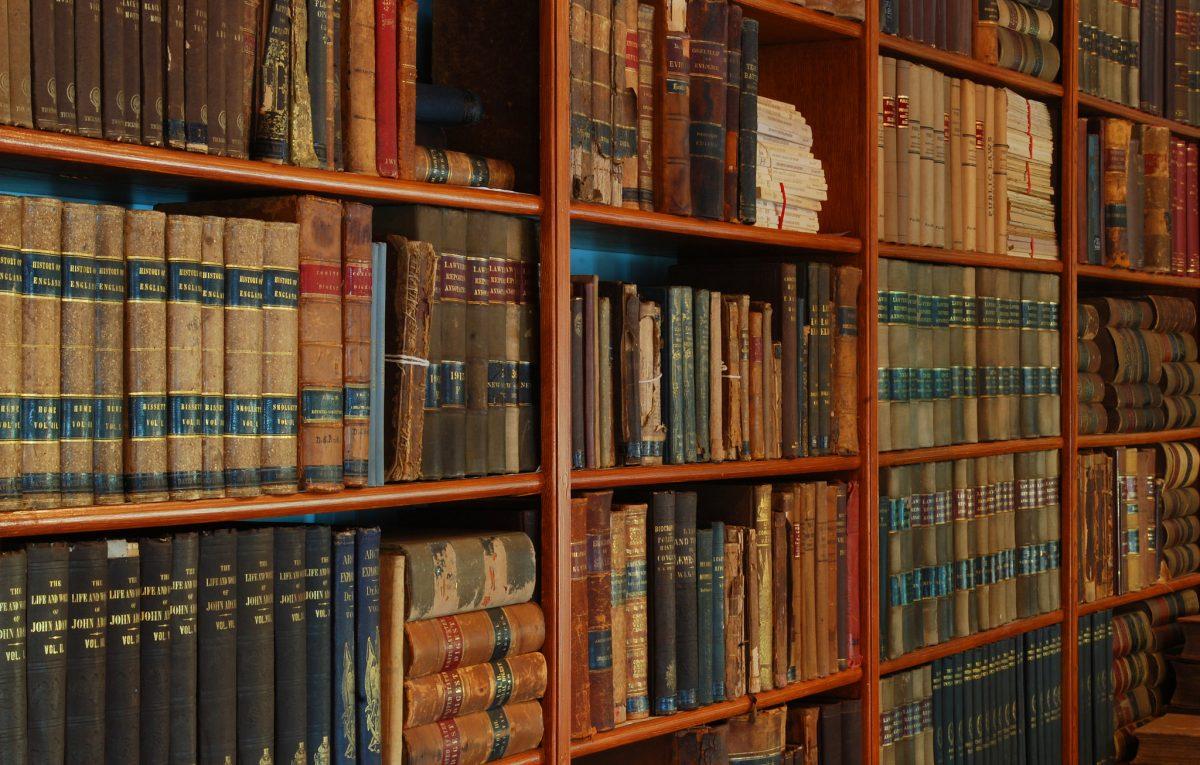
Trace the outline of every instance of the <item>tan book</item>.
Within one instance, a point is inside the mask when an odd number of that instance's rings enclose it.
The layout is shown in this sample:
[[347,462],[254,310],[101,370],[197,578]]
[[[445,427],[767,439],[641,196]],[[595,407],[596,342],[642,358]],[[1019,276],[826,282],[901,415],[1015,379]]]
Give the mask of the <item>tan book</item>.
[[93,504],[93,495],[94,371],[93,350],[95,339],[95,256],[97,242],[97,209],[92,204],[64,203],[62,211],[62,295],[61,318],[61,419],[60,444],[62,507]]
[[662,343],[661,324],[661,307],[652,301],[641,301],[638,334],[638,392],[641,417],[642,456],[640,461],[644,465],[662,465],[666,430],[662,420],[661,397],[661,347]]
[[962,142],[960,134],[960,126],[962,117],[961,96],[963,83],[960,78],[949,78],[949,122],[947,126],[948,154],[947,170],[948,180],[948,246],[957,250],[965,249],[963,211],[964,207],[963,160]]
[[713,462],[722,462],[727,458],[724,413],[725,401],[723,393],[725,366],[723,354],[724,344],[724,323],[722,310],[724,303],[721,292],[713,290],[709,294],[710,305],[709,314],[709,403],[709,437],[710,457]]
[[894,83],[894,59],[880,56],[877,59],[877,80],[879,84],[880,96],[877,106],[876,120],[877,138],[876,136],[877,196],[877,220],[876,227],[879,238],[885,241],[893,241],[887,236],[888,222],[886,211],[887,203],[886,187],[888,172],[888,156],[885,146],[885,135],[889,129],[887,123],[894,109],[894,84],[890,94],[888,78],[886,72],[890,67]]
[[946,171],[949,118],[948,84],[949,78],[942,72],[934,71],[933,94],[935,102],[933,131],[934,235],[933,239],[936,246],[945,248],[949,246],[948,239],[947,193],[948,187]]
[[935,90],[935,71],[929,67],[920,67],[920,74],[918,104],[920,116],[920,236],[919,243],[928,246],[937,246],[936,222],[938,198],[936,191],[935,138],[940,127],[940,117],[937,113],[937,100]]
[[817,677],[819,673],[818,648],[819,638],[822,634],[818,626],[818,598],[822,591],[817,582],[817,561],[816,538],[819,506],[823,497],[824,483],[804,483],[799,509],[800,515],[801,577],[806,584],[803,595],[803,629],[800,679],[807,680]]
[[224,219],[216,216],[204,216],[203,221],[200,268],[202,273],[201,339],[202,373],[201,391],[203,406],[202,431],[202,463],[201,496],[205,498],[216,498],[225,496],[224,469],[224,422],[225,326]]
[[376,58],[375,43],[376,28],[375,17],[375,4],[370,0],[349,0],[342,9],[347,27],[348,42],[343,43],[344,70],[344,92],[341,99],[344,112],[342,123],[345,129],[345,169],[350,172],[376,175],[378,170],[376,158],[375,69]]
[[909,232],[910,206],[912,202],[911,193],[910,165],[908,159],[911,141],[910,114],[911,76],[913,66],[911,62],[904,60],[896,60],[895,95],[896,150],[894,171],[896,178],[896,241],[900,243],[911,243]]
[[22,343],[22,316],[23,310],[22,285],[22,199],[12,196],[0,196],[0,263],[3,267],[4,279],[0,281],[0,398],[4,403],[0,411],[5,413],[0,444],[0,510],[18,509],[21,505],[22,445],[20,431],[21,427],[22,359],[24,351]]
[[381,760],[386,765],[402,765],[402,733],[405,723],[404,689],[406,685],[405,676],[405,633],[404,612],[405,592],[404,585],[405,559],[403,555],[389,552],[380,554],[380,678],[383,689],[380,714],[382,750]]
[[[909,68],[905,101],[901,107],[907,129],[906,171],[907,185],[907,208],[906,236],[903,241],[909,244],[921,244],[923,240],[921,215],[923,207],[922,199],[923,185],[921,153],[923,143],[922,120],[924,116],[922,84],[925,67],[913,64]],[[898,68],[897,91],[900,92],[900,71]]]
[[995,231],[993,251],[998,254],[1006,254],[1008,250],[1008,222],[1009,216],[1008,193],[1008,126],[1007,88],[993,88],[994,111],[993,162],[994,222]]
[[753,303],[749,316],[749,383],[748,387],[750,422],[750,458],[755,459],[763,459],[765,454],[764,420],[764,394],[763,316],[761,303]]
[[884,156],[879,173],[882,190],[882,203],[881,208],[884,224],[880,230],[882,239],[891,242],[900,242],[898,170],[899,134],[898,123],[897,72],[898,62],[890,57],[880,57],[883,66],[881,82],[882,100],[882,117],[881,126]]
[[[627,586],[627,535],[626,526],[627,514],[625,506],[614,505],[610,519],[610,551],[611,573],[611,631],[612,639],[613,715],[614,725],[625,722],[627,714],[627,663],[626,658],[628,639],[626,592]],[[543,667],[543,681],[537,695],[528,698],[540,697],[545,688],[544,671]],[[521,677],[514,667],[514,676]]]
[[723,366],[723,378],[720,393],[722,398],[724,442],[723,450],[726,459],[739,459],[743,436],[740,404],[742,384],[740,358],[740,302],[737,295],[723,295],[721,318],[723,333],[723,343],[720,354]]
[[202,388],[202,283],[200,263],[202,247],[203,219],[194,216],[168,215],[166,225],[166,245],[168,296],[166,309],[167,327],[167,400],[169,414],[167,436],[170,497],[176,500],[198,499],[201,495],[200,481],[203,464],[202,423],[203,419]]
[[750,460],[752,453],[750,442],[752,432],[750,400],[751,380],[750,369],[751,365],[750,354],[750,300],[748,295],[738,295],[738,352],[739,366],[738,373],[740,381],[739,390],[740,439],[739,444],[739,459]]
[[225,326],[225,434],[224,463],[226,494],[237,498],[261,495],[260,468],[262,464],[261,443],[263,352],[263,260],[264,230],[262,221],[230,217],[225,222],[224,240],[226,285]]
[[961,187],[963,224],[963,248],[967,251],[982,251],[978,238],[978,163],[975,92],[977,87],[974,82],[964,79],[960,81],[960,114],[959,135],[961,143],[961,164],[962,168]]
[[725,639],[726,667],[717,669],[725,673],[726,698],[739,698],[746,693],[746,653],[744,646],[746,622],[745,577],[743,565],[744,557],[745,529],[737,526],[726,526],[724,547],[725,563],[725,590],[724,594],[725,616]]
[[343,481],[347,487],[361,487],[367,484],[367,465],[370,447],[368,431],[370,412],[370,354],[372,273],[372,208],[368,205],[348,202],[343,204],[342,219],[342,333],[344,410],[343,431]]
[[95,337],[93,346],[94,370],[95,431],[92,445],[94,486],[94,500],[96,504],[118,504],[125,501],[124,469],[124,442],[126,419],[124,372],[126,274],[124,225],[125,210],[116,206],[102,205],[97,207],[96,294],[94,327]]
[[270,222],[263,224],[263,284],[262,317],[263,337],[262,366],[261,487],[264,494],[291,494],[298,490],[297,439],[297,424],[299,408],[297,366],[298,359],[299,229],[295,223]]
[[[738,650],[745,654],[746,692],[751,694],[760,692],[764,689],[761,672],[761,620],[759,592],[762,585],[761,578],[762,574],[757,553],[758,536],[755,527],[745,527],[745,543],[742,549],[742,567],[744,572],[745,636]],[[765,688],[770,688],[769,680]]]
[[988,101],[988,90],[986,85],[976,84],[973,89],[974,101],[975,135],[976,191],[975,195],[977,250],[991,254],[994,243],[994,226],[989,228],[989,219],[994,201],[992,194],[992,165],[988,152]]

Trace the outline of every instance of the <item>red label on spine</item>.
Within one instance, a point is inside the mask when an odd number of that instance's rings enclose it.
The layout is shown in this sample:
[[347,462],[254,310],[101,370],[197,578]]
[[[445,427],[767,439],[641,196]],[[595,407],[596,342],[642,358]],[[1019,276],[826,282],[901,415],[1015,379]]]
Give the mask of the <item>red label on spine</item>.
[[462,659],[464,644],[461,627],[455,617],[440,617],[437,622],[442,629],[445,652],[440,671],[450,670],[458,666]]
[[458,715],[462,707],[465,695],[465,690],[462,677],[456,672],[442,672],[442,681],[446,689],[442,712],[442,717],[453,717]]
[[341,294],[342,280],[341,270],[338,266],[319,263],[301,263],[300,268],[300,291],[302,295],[310,295],[315,294],[337,296]]
[[461,735],[455,719],[451,718],[442,720],[437,723],[442,740],[442,756],[441,761],[442,765],[458,765],[461,749]]
[[370,264],[347,264],[345,268],[343,287],[345,297],[359,297],[370,298],[372,290],[372,269]]

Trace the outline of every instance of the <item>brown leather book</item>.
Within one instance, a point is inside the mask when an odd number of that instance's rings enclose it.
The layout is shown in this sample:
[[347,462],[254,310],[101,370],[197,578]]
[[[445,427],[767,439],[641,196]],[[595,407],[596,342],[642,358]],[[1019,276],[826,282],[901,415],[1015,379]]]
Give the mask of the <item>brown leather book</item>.
[[7,24],[5,32],[8,46],[10,111],[12,124],[22,127],[34,128],[34,114],[32,100],[31,69],[31,0],[9,0],[7,8]]
[[772,680],[774,688],[781,688],[789,682],[788,672],[790,655],[789,648],[789,593],[788,586],[790,537],[788,531],[788,514],[794,514],[795,495],[792,490],[784,488],[772,494],[772,557],[771,561],[773,586],[772,591]]
[[[517,260],[516,318],[517,332],[516,415],[517,471],[530,472],[536,470],[539,464],[539,446],[540,432],[538,427],[537,382],[539,345],[538,338],[539,255],[537,230],[530,219],[509,217],[505,250],[507,259]],[[506,425],[511,428],[512,413],[510,409],[506,414]],[[510,329],[507,336],[510,343],[513,335]],[[508,316],[511,323],[511,308]]]
[[169,485],[171,500],[199,499],[203,458],[202,425],[203,409],[201,395],[203,372],[202,341],[202,278],[200,264],[202,249],[203,219],[194,216],[170,215],[166,221],[167,301],[166,316],[168,338],[167,357],[168,453]]
[[124,321],[126,286],[124,231],[125,210],[116,206],[102,205],[97,207],[96,292],[93,353],[94,357],[94,375],[95,429],[92,449],[93,457],[94,499],[96,504],[118,504],[125,501],[123,455],[126,418],[124,379]]
[[543,655],[535,652],[495,660],[423,677],[406,679],[403,683],[403,721],[406,729],[468,714],[494,709],[498,706],[536,700],[542,696],[547,686],[547,665]]
[[[406,560],[403,555],[383,552],[380,556],[380,585],[379,598],[380,620],[379,638],[380,684],[383,691],[380,695],[380,719],[381,761],[386,765],[399,765],[402,761],[404,716],[406,712],[403,693],[397,691],[404,686],[405,678],[404,670],[405,652],[404,592]],[[326,744],[323,731],[318,747]]]
[[485,333],[487,370],[486,375],[486,472],[490,474],[515,473],[517,469],[516,379],[518,354],[517,293],[519,287],[518,264],[505,255],[520,254],[509,251],[507,239],[512,229],[506,216],[487,213],[468,213],[473,226],[483,227],[488,269],[488,301],[486,309]]
[[612,704],[614,725],[621,725],[627,720],[627,648],[628,644],[626,599],[627,565],[626,547],[627,543],[626,516],[625,506],[614,506],[610,518],[610,560],[612,576],[611,600],[612,608],[612,628],[611,632],[613,685]]
[[260,0],[227,0],[231,5],[230,14],[231,37],[228,43],[231,52],[226,72],[226,87],[224,98],[226,117],[226,149],[230,157],[247,158],[252,134],[252,110],[255,63],[259,41],[259,17],[262,12]]
[[754,713],[731,718],[728,723],[727,741],[729,756],[734,763],[748,758],[761,756],[776,762],[784,747],[787,707],[776,707],[770,709],[758,710]]
[[751,310],[749,316],[749,373],[748,386],[750,421],[749,441],[751,459],[763,459],[765,452],[764,418],[763,331],[763,304],[756,302],[751,304]]
[[54,85],[58,115],[57,129],[62,132],[73,133],[77,132],[75,75],[75,0],[55,0],[53,7],[54,28],[53,32],[54,76]]
[[728,6],[725,0],[690,0],[687,4],[687,31],[689,38],[689,134],[691,215],[718,220],[724,217],[726,103],[726,81],[728,76],[727,33]]
[[441,396],[440,400],[442,425],[441,443],[443,476],[449,478],[466,475],[465,454],[466,428],[466,323],[468,276],[466,258],[467,214],[464,210],[443,210],[442,238],[438,249],[439,259],[438,290],[443,307],[442,326]]
[[225,487],[227,496],[241,497],[256,496],[261,493],[260,469],[262,465],[261,436],[263,379],[263,311],[262,306],[264,230],[262,220],[229,217],[225,223],[224,239],[226,284],[225,327],[225,384],[226,426],[225,463]]
[[[343,363],[344,395],[343,477],[347,487],[365,487],[367,480],[367,464],[370,447],[368,433],[370,409],[370,326],[372,279],[371,247],[372,239],[372,208],[368,205],[347,202],[343,203],[342,234],[343,267],[342,290]],[[420,457],[419,438],[415,456]],[[423,401],[424,384],[420,385]]]
[[724,546],[725,566],[725,590],[723,595],[725,611],[725,647],[726,665],[724,669],[726,698],[736,698],[746,694],[746,652],[744,648],[746,621],[746,593],[745,570],[743,566],[746,528],[726,525]]
[[591,720],[588,657],[589,592],[588,583],[588,546],[587,523],[589,500],[585,497],[573,497],[571,501],[571,528],[570,549],[571,583],[571,736],[576,739],[589,737],[594,731]]
[[[186,150],[204,153],[208,151],[208,125],[209,119],[207,82],[208,36],[208,0],[185,0],[184,70],[185,97],[184,120]],[[111,88],[120,86],[110,85],[109,70],[106,66],[105,93],[105,104],[109,103]],[[106,111],[106,138],[108,134],[110,119]],[[106,20],[105,48],[109,49]]]
[[75,7],[74,32],[75,44],[75,84],[76,126],[79,134],[89,137],[99,138],[103,136],[101,92],[102,62],[101,58],[102,0],[77,0]]
[[638,210],[638,78],[639,60],[637,0],[616,0],[613,11],[611,48],[613,59],[612,106],[613,112],[612,138],[613,142],[612,204]]
[[787,625],[788,643],[788,676],[790,680],[802,680],[803,676],[804,601],[806,597],[807,586],[803,578],[802,557],[802,506],[805,500],[806,484],[798,484],[791,487],[793,501],[785,510],[787,521],[787,549],[788,559],[787,563],[788,621]]
[[[397,118],[396,122],[397,146],[397,163],[398,177],[402,179],[421,179],[425,175],[419,171],[418,162],[423,154],[416,145],[416,101],[418,0],[398,0],[397,17],[398,36],[397,43]],[[496,188],[512,188],[511,173],[508,186],[499,185],[499,180],[493,180],[493,174],[498,177],[502,175],[499,167],[492,167],[489,159],[489,182],[480,184]]]
[[589,469],[599,467],[599,388],[598,299],[599,279],[594,275],[574,275],[572,279],[573,295],[582,299],[582,347],[583,439],[584,467]]
[[59,111],[57,103],[56,78],[56,64],[54,40],[56,28],[54,0],[30,0],[31,55],[32,85],[32,101],[35,125],[38,129],[55,131],[59,129]]
[[591,23],[590,0],[571,0],[569,13],[570,125],[569,157],[573,198],[587,201],[591,200],[591,66]]
[[376,148],[375,71],[376,57],[375,40],[376,32],[374,0],[348,0],[346,10],[348,33],[348,40],[343,50],[345,79],[342,106],[344,113],[342,123],[345,128],[345,163],[347,171],[377,176]]
[[645,568],[647,557],[647,520],[648,506],[643,503],[619,506],[624,519],[625,539],[613,541],[624,547],[626,563],[624,588],[625,608],[625,637],[624,655],[626,662],[624,673],[625,683],[625,720],[645,719],[649,714],[648,680],[649,664],[647,594],[647,581],[640,574]]
[[818,565],[816,552],[818,517],[823,506],[824,482],[802,484],[803,489],[799,497],[800,513],[801,579],[806,583],[803,596],[803,616],[802,621],[804,632],[801,643],[802,649],[800,673],[800,679],[809,680],[818,676],[817,643],[822,634],[817,627],[818,596],[821,591],[816,585]]
[[3,422],[7,436],[0,444],[0,509],[9,510],[18,509],[21,504],[22,445],[20,435],[20,398],[22,390],[22,316],[23,308],[21,271],[22,267],[22,199],[14,196],[0,196],[0,261],[10,275],[0,283],[0,395],[6,403],[4,411],[8,413]]
[[611,514],[612,494],[611,490],[586,493],[587,537],[587,597],[588,683],[590,719],[593,727],[598,731],[610,730],[614,727],[612,696],[613,688],[611,653],[612,597],[610,548],[611,544]]
[[619,200],[612,200],[613,145],[613,114],[612,91],[614,68],[611,33],[613,20],[614,4],[613,0],[591,0],[591,105],[590,114],[591,120],[590,143],[592,186],[588,193],[587,201],[605,204],[619,204]]
[[392,466],[388,476],[389,480],[414,480],[421,476],[422,451],[424,447],[424,418],[421,413],[426,398],[427,368],[419,363],[404,363],[429,358],[430,319],[434,300],[437,256],[430,243],[407,240],[392,234],[387,240],[396,260],[397,276],[397,291],[391,311],[389,324],[396,328],[389,335],[395,339],[395,356],[400,362],[393,371],[395,382],[389,387],[394,397],[394,433]]
[[762,588],[762,571],[757,550],[759,545],[757,530],[753,527],[746,527],[743,551],[744,591],[746,620],[745,625],[745,638],[741,649],[745,655],[746,685],[746,692],[754,694],[770,687],[769,677],[766,688],[762,685],[761,665],[761,639],[762,613],[760,595]]
[[405,676],[412,679],[536,651],[541,648],[545,638],[545,620],[540,606],[535,603],[524,603],[485,610],[475,611],[432,619],[407,622],[404,627],[404,646]]
[[733,222],[738,221],[739,139],[741,122],[742,48],[742,6],[729,5],[726,42],[727,62],[724,127],[725,131],[724,156],[725,179],[724,196],[724,219]]
[[466,342],[466,412],[464,442],[466,476],[486,475],[488,471],[488,375],[489,357],[488,326],[491,319],[489,276],[489,254],[494,251],[490,239],[491,227],[471,213],[467,213],[466,250]]
[[831,447],[834,452],[841,455],[856,454],[858,450],[858,428],[857,413],[858,391],[857,353],[858,349],[858,314],[857,310],[859,289],[861,281],[861,270],[851,266],[841,266],[833,270],[834,284],[835,315],[833,319],[833,378],[832,391],[833,401]]
[[403,761],[412,765],[480,765],[491,760],[528,751],[540,744],[543,733],[542,706],[534,700],[506,705],[495,710],[475,713],[454,718],[450,721],[405,729],[403,736],[404,740]]
[[207,0],[207,43],[206,82],[207,104],[207,139],[208,153],[223,156],[228,154],[227,140],[228,118],[227,78],[238,78],[237,58],[232,39],[233,29],[237,27],[239,19],[236,12],[241,4],[235,0]]
[[[153,146],[164,146],[164,71],[166,59],[162,0],[141,0],[140,17],[141,70],[140,75],[141,88],[140,93],[141,140],[143,144]],[[79,119],[82,128],[84,99],[79,97]],[[89,0],[76,0],[83,3]]]
[[655,100],[654,59],[656,46],[654,42],[655,18],[656,10],[654,5],[640,2],[637,9],[638,25],[638,141],[638,204],[640,209],[651,212],[654,208],[654,173],[655,151],[654,126]]
[[1171,268],[1171,211],[1169,163],[1170,137],[1168,128],[1145,126],[1142,133],[1142,145],[1145,181],[1144,194],[1144,266],[1147,271],[1169,272]]
[[94,383],[95,301],[95,256],[97,244],[97,208],[92,204],[64,203],[62,213],[62,250],[63,298],[61,312],[61,437],[62,503],[63,507],[93,504],[93,465],[92,442],[95,410],[92,396]]
[[167,271],[165,256],[165,214],[152,211],[127,211],[125,218],[125,248],[128,276],[128,287],[125,317],[126,361],[126,389],[128,393],[129,425],[125,447],[126,489],[130,502],[162,501],[168,499],[167,392],[167,343],[166,328]]
[[666,431],[662,418],[662,396],[661,375],[662,365],[661,306],[651,301],[641,301],[639,312],[638,341],[638,392],[641,423],[641,436],[640,459],[643,465],[662,465]]
[[[141,60],[140,56],[122,56],[121,87],[121,119],[122,135],[121,140],[137,144],[141,139]],[[120,0],[121,8],[121,32],[122,46],[129,48],[138,47],[141,39],[141,15],[140,0]]]
[[203,221],[200,261],[202,288],[201,323],[201,394],[203,405],[202,442],[201,496],[205,498],[224,497],[224,428],[225,322],[224,219],[216,216],[204,216]]
[[613,376],[611,328],[612,316],[612,304],[607,296],[600,296],[598,300],[597,333],[599,387],[597,391],[598,407],[597,421],[599,441],[598,458],[598,467],[605,468],[613,467],[615,463],[613,436]]
[[613,375],[614,421],[616,461],[621,464],[634,465],[641,463],[641,414],[638,394],[639,382],[638,373],[639,365],[638,330],[640,303],[636,285],[617,282],[601,282],[601,292],[611,303],[611,323],[610,334],[615,359]]
[[163,134],[166,145],[178,149],[186,148],[185,130],[186,90],[184,81],[186,22],[186,0],[164,0],[162,8],[164,15],[165,39],[164,112]]
[[836,515],[836,491],[822,481],[817,486],[815,498],[814,547],[815,569],[814,592],[816,619],[816,637],[815,648],[817,676],[822,677],[830,674],[836,662],[836,654],[831,656],[829,635],[835,631],[836,621],[828,596],[832,586],[836,594],[836,539],[835,535]]
[[295,223],[269,222],[264,225],[263,260],[263,342],[262,365],[261,487],[264,494],[289,494],[297,491],[299,476],[297,460],[298,366],[299,335],[298,316],[299,281],[299,229]]
[[663,74],[658,88],[662,96],[655,100],[661,104],[662,117],[658,122],[658,150],[661,154],[655,193],[659,211],[679,215],[691,215],[691,164],[689,147],[690,119],[689,73],[690,69],[687,23],[688,0],[666,0],[663,10],[662,27],[665,31],[663,50]]
[[503,160],[455,151],[417,146],[413,150],[413,162],[412,179],[428,183],[512,190],[515,178],[515,172],[511,164]]
[[[741,392],[743,380],[740,373],[740,300],[738,295],[723,295],[721,321],[724,341],[721,350],[721,358],[724,371],[720,395],[722,400],[724,441],[723,451],[727,459],[738,459],[742,452],[743,433],[741,415]],[[711,391],[710,396],[717,394]]]

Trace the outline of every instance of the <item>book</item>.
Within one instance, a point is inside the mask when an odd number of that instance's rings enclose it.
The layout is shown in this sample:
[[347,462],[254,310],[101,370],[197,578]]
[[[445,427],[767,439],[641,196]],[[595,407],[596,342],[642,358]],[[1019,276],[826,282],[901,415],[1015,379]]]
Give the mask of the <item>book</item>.
[[654,715],[673,714],[677,709],[677,665],[675,656],[676,638],[675,578],[677,570],[675,532],[676,507],[674,494],[670,492],[656,492],[652,496],[648,529],[653,533],[648,541],[647,556],[654,561],[649,569],[651,581],[648,586],[649,602],[652,613],[649,632],[652,638],[651,657],[651,710]]
[[360,761],[382,763],[383,737],[381,722],[382,689],[380,671],[380,531],[377,526],[356,529],[355,550],[355,630],[356,656],[355,679],[357,734]]
[[722,0],[694,0],[687,4],[688,68],[690,185],[691,213],[698,217],[721,220],[724,216],[724,174],[726,98],[726,82],[728,75],[727,36],[728,5]]
[[[536,580],[536,553],[530,538],[522,532],[505,532],[496,534],[422,538],[401,538],[384,540],[384,549],[400,551],[405,555],[408,572],[409,592],[406,598],[406,616],[409,621],[439,617],[478,609],[485,605],[490,608],[525,602],[531,598]],[[439,564],[447,550],[454,552],[457,570],[450,570]],[[438,583],[451,580],[459,582],[456,593],[443,592]]]
[[97,215],[94,206],[67,202],[62,208],[62,280],[60,390],[62,396],[60,432],[61,502],[63,506],[87,505],[93,502],[93,463],[92,444],[95,428],[95,411],[92,396],[94,386],[95,296],[95,254],[97,243]]
[[402,736],[405,715],[411,707],[405,703],[404,694],[394,692],[397,687],[406,687],[404,672],[404,635],[403,608],[405,561],[402,555],[380,555],[380,590],[379,597],[380,619],[380,685],[390,690],[380,696],[380,711],[381,759],[385,764],[397,762],[402,751],[402,745],[398,746],[397,736]]
[[171,499],[198,499],[201,495],[201,473],[203,465],[202,421],[203,409],[200,394],[203,379],[202,334],[202,278],[201,263],[203,220],[195,216],[170,215],[166,221],[167,322],[169,339],[166,358],[167,408],[169,415],[167,430],[168,483]]
[[333,602],[332,563],[333,559],[332,534],[328,526],[311,525],[304,528],[304,568],[305,680],[305,748],[315,755],[330,752],[333,720],[331,714],[333,684],[332,669],[332,632],[333,618],[330,607]]
[[126,382],[129,429],[125,447],[126,494],[131,501],[160,501],[168,498],[167,409],[166,319],[167,273],[164,248],[165,215],[152,211],[128,211],[125,217],[125,253],[128,278],[126,312]]
[[236,539],[236,657],[237,661],[236,686],[237,751],[239,759],[272,756],[275,744],[275,657],[274,632],[272,618],[275,606],[274,569],[275,530],[270,527],[237,530]]
[[105,748],[114,751],[138,752],[140,745],[140,697],[142,690],[140,671],[140,574],[139,547],[136,542],[110,538],[105,545],[107,561],[107,609],[105,645],[105,695],[104,700]]
[[28,736],[27,728],[28,724],[26,695],[27,687],[27,658],[25,633],[20,631],[28,612],[27,597],[27,551],[22,548],[0,552],[0,591],[4,598],[4,616],[0,620],[0,629],[7,630],[3,644],[4,650],[0,657],[0,679],[11,692],[8,703],[0,706],[0,724],[3,738],[17,751],[26,751]]
[[200,316],[201,324],[201,398],[203,410],[202,420],[201,479],[200,496],[206,499],[225,496],[224,462],[225,398],[225,259],[224,248],[225,220],[214,216],[204,216],[203,221],[200,261],[202,297]]
[[140,658],[139,674],[140,756],[147,761],[166,760],[169,756],[171,724],[170,692],[171,680],[171,619],[170,602],[172,579],[173,540],[169,535],[137,539],[140,562],[140,624],[139,628]]
[[298,525],[274,528],[273,573],[274,600],[272,618],[274,638],[274,750],[286,759],[293,760],[307,752],[307,632],[306,529]]
[[[541,647],[545,637],[545,623],[541,608],[535,603],[524,603],[481,611],[470,611],[456,615],[407,622],[404,627],[405,657],[405,677],[413,679],[535,651]],[[442,639],[443,631],[462,635],[462,652]]]
[[263,225],[262,296],[262,355],[260,447],[261,451],[259,474],[263,494],[287,494],[298,489],[297,441],[298,386],[297,381],[299,272],[298,268],[299,228],[293,223],[271,222]]
[[571,578],[572,626],[571,655],[576,658],[571,662],[571,736],[576,739],[590,736],[594,731],[591,715],[590,666],[589,640],[590,610],[585,604],[589,604],[587,519],[589,500],[584,497],[572,498],[570,551],[571,555]]
[[333,658],[331,675],[332,697],[331,716],[332,734],[330,750],[332,762],[356,762],[359,750],[356,717],[357,666],[356,661],[356,621],[357,605],[355,579],[355,531],[351,529],[340,529],[333,532],[332,539],[332,654]]
[[262,466],[262,401],[264,364],[262,360],[264,337],[263,310],[263,286],[264,223],[251,219],[227,219],[224,234],[225,258],[225,408],[224,483],[226,496],[256,496],[261,494]]
[[455,761],[468,765],[479,765],[492,759],[529,750],[537,746],[544,734],[541,705],[535,702],[512,703],[488,712],[479,712],[454,718],[446,725],[430,724],[404,730],[404,761],[423,765],[444,764]]
[[65,748],[68,758],[82,757],[105,746],[105,680],[106,658],[105,639],[107,618],[108,574],[107,545],[102,541],[83,541],[72,544],[68,552],[68,580],[66,584],[69,600],[67,608],[66,657],[69,682],[66,691],[65,721]]

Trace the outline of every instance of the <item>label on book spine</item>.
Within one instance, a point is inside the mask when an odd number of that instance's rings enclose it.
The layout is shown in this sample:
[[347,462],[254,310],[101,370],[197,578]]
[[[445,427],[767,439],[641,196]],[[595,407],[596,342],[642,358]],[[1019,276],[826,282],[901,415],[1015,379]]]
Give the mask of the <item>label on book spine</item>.
[[269,268],[262,271],[262,306],[267,309],[274,308],[288,308],[295,309],[298,305],[300,286],[299,272],[293,270]]
[[128,295],[127,299],[131,302],[158,302],[164,300],[167,296],[167,271],[163,263],[132,259],[127,262],[128,288]]
[[306,424],[325,423],[341,423],[343,415],[343,388],[328,389],[318,388],[306,388],[301,394],[301,414],[302,422]]
[[280,396],[264,395],[261,399],[261,436],[266,437],[273,437],[294,436],[297,432],[297,419],[299,407],[295,398],[291,396]]
[[490,709],[487,713],[492,734],[492,745],[487,760],[491,761],[501,758],[507,750],[511,732],[511,726],[507,715],[503,708]]
[[225,275],[225,307],[257,309],[263,306],[263,273],[261,269],[233,267],[227,267]]
[[64,300],[77,301],[91,301],[95,299],[95,260],[91,255],[75,253],[64,253],[62,259],[62,296]]
[[203,277],[202,270],[197,264],[184,261],[168,261],[168,290],[167,299],[172,302],[193,303],[201,303],[203,299]]
[[368,420],[370,415],[370,390],[369,385],[361,384],[346,384],[344,388],[344,418],[352,419]]
[[234,437],[259,436],[260,432],[262,399],[258,396],[225,395],[225,422],[224,435]]
[[225,273],[223,265],[202,264],[200,268],[201,274],[202,302],[203,306],[223,306],[225,302]]
[[23,256],[21,251],[7,248],[0,248],[0,292],[20,292],[23,285]]

